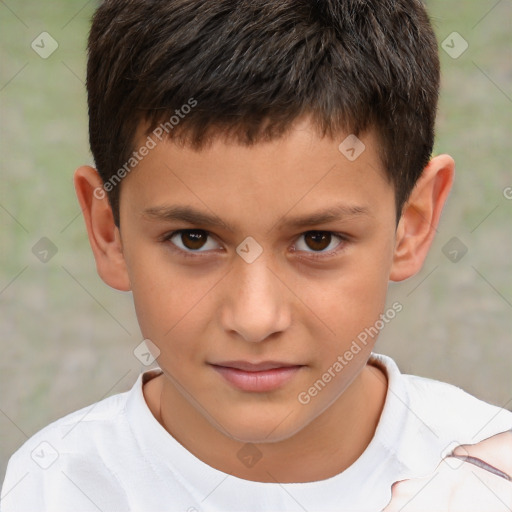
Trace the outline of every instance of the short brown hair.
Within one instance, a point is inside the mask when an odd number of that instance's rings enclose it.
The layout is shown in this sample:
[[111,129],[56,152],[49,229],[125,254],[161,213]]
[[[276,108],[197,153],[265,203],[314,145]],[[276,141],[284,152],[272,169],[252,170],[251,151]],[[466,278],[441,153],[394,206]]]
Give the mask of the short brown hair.
[[[87,88],[88,94],[90,143],[97,169],[106,183],[129,158],[134,149],[135,135],[140,126],[147,126],[147,135],[193,98],[196,105],[167,134],[198,148],[220,135],[233,138],[244,145],[281,136],[300,116],[309,115],[321,134],[333,137],[342,131],[357,135],[374,128],[380,140],[380,156],[387,174],[394,186],[398,214],[431,155],[439,86],[439,61],[435,36],[422,3],[416,0],[104,0],[94,15],[88,42]],[[115,218],[119,223],[119,186],[108,191]]]

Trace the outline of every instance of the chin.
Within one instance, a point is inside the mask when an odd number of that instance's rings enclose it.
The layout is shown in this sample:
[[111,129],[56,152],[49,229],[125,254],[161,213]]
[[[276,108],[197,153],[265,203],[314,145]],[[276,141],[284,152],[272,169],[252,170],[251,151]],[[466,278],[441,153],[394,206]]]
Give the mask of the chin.
[[257,413],[255,410],[253,414],[241,414],[234,417],[226,418],[218,418],[219,422],[224,428],[223,433],[233,439],[239,442],[256,444],[273,443],[284,441],[292,437],[306,426],[310,422],[306,419],[297,417],[297,413],[287,414],[282,414],[282,418],[278,419],[278,415],[274,414]]

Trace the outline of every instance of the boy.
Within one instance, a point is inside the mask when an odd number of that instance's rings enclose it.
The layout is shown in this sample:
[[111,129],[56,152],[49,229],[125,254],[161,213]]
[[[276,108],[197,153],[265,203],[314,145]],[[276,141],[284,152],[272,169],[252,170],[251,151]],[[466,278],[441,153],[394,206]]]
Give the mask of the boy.
[[[91,146],[97,169],[84,166],[75,171],[75,185],[100,276],[109,286],[132,293],[141,330],[160,367],[143,373],[132,389],[62,418],[35,435],[10,460],[2,494],[2,510],[170,510],[174,511],[289,510],[381,510],[390,501],[392,483],[426,476],[455,445],[475,443],[511,428],[512,415],[446,384],[401,374],[392,359],[372,353],[378,332],[402,308],[399,302],[385,309],[387,282],[406,279],[421,269],[453,179],[454,161],[447,155],[431,157],[439,79],[436,41],[422,5],[418,1],[297,0],[289,1],[107,0],[96,10],[90,34],[87,80]],[[492,465],[481,468],[493,490],[506,484],[507,467],[484,450],[482,457]],[[36,467],[30,455],[34,452],[48,463]]]

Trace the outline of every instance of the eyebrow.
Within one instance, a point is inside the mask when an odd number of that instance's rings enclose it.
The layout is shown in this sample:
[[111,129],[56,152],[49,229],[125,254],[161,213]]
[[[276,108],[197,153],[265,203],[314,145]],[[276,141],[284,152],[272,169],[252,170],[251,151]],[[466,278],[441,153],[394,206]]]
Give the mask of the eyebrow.
[[[151,207],[146,209],[142,212],[142,216],[154,221],[180,221],[195,225],[199,225],[222,228],[234,233],[235,227],[231,224],[224,221],[215,215],[197,210],[189,206],[178,205]],[[295,229],[344,220],[369,214],[369,209],[364,206],[352,206],[344,204],[340,204],[324,210],[305,215],[289,218],[285,214],[279,222],[280,228],[293,228]]]

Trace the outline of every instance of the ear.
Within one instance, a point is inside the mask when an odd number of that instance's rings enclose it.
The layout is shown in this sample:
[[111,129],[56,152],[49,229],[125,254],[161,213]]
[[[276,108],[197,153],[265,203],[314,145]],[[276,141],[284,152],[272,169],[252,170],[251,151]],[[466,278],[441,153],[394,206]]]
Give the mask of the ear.
[[391,281],[400,281],[412,276],[420,270],[426,257],[435,233],[443,207],[453,182],[455,165],[453,159],[447,155],[440,155],[433,158],[425,168],[403,209],[396,233],[396,239],[393,262],[390,275]]
[[84,218],[90,243],[95,259],[98,274],[107,285],[122,291],[129,291],[131,287],[124,257],[120,233],[115,223],[111,207],[104,189],[102,179],[94,168],[87,166],[82,166],[76,170],[74,177],[74,185]]

